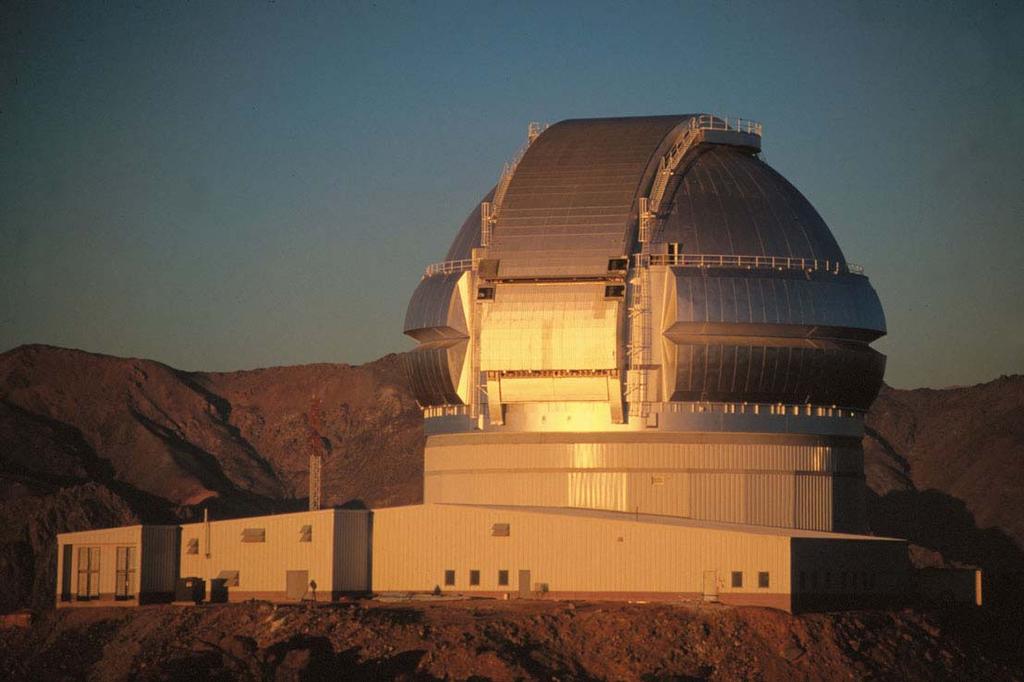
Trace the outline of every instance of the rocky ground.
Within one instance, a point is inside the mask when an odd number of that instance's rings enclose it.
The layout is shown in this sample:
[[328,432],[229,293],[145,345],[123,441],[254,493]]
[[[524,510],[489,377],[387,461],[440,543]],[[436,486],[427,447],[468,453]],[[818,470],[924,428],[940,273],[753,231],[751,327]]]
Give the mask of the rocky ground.
[[180,680],[209,679],[412,679],[789,680],[885,679],[890,680],[1024,680],[1024,665],[1019,645],[1019,631],[1007,632],[1007,623],[990,612],[966,609],[953,612],[878,611],[794,616],[772,610],[695,604],[679,605],[470,600],[452,601],[275,606],[264,602],[196,607],[152,606],[137,609],[85,608],[39,614],[31,628],[0,631],[0,675],[9,679]]

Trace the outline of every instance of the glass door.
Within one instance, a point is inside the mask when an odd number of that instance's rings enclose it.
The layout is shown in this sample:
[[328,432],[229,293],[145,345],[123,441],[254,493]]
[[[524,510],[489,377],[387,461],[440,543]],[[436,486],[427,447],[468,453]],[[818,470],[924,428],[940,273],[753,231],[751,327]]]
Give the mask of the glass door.
[[117,547],[116,564],[115,591],[115,599],[124,600],[133,598],[135,593],[134,589],[135,583],[135,546],[123,546]]

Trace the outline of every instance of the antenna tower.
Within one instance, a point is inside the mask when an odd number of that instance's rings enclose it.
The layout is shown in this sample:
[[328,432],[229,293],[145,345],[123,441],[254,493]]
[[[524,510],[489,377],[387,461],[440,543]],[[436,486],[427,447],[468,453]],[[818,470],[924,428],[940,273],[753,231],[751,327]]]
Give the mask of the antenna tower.
[[323,442],[321,434],[320,403],[319,399],[315,394],[311,399],[310,409],[307,415],[309,455],[309,508],[312,512],[321,508],[321,495],[322,487],[321,476],[323,456]]

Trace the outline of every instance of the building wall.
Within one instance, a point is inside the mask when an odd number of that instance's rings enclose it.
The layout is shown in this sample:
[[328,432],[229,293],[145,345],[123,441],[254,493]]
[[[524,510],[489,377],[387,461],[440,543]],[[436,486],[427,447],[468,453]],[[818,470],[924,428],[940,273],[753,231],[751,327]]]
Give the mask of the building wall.
[[891,607],[907,603],[912,597],[910,584],[911,568],[905,540],[883,538],[859,540],[835,538],[794,538],[792,544],[792,591],[795,610],[812,610],[838,608],[854,605],[863,607],[873,605]]
[[[560,513],[427,504],[420,506],[373,510],[373,589],[377,592],[431,591],[437,586],[446,591],[473,593],[518,592],[518,571],[530,570],[531,590],[545,585],[548,592],[561,595],[649,598],[695,597],[704,591],[705,572],[712,572],[721,599],[789,608],[789,538],[781,534],[760,534],[634,520],[634,516],[581,512]],[[510,524],[508,537],[493,536],[493,524]],[[757,587],[758,572],[769,572],[770,587]],[[731,572],[743,572],[743,586],[731,587]],[[498,585],[498,570],[509,570],[509,586]],[[445,586],[445,570],[456,571],[455,586]],[[480,570],[480,585],[469,584],[470,570]]]
[[[78,603],[101,603],[114,601],[116,585],[116,560],[118,547],[132,547],[135,551],[135,574],[131,592],[137,597],[143,582],[141,575],[142,526],[141,525],[58,534],[58,559],[56,591],[58,606],[72,605]],[[78,576],[80,548],[99,548],[99,571],[95,574],[98,579],[98,594],[95,601],[78,600]],[[70,559],[70,580],[65,591],[64,578],[65,568],[64,557],[65,547],[70,545],[72,549]]]
[[[324,510],[209,522],[209,545],[207,549],[205,524],[201,522],[181,526],[180,575],[184,577],[200,577],[207,581],[207,589],[211,588],[210,581],[226,571],[238,571],[238,586],[227,585],[227,598],[231,600],[253,598],[287,599],[287,572],[292,571],[307,571],[307,581],[317,582],[317,599],[329,599],[334,591],[362,591],[366,584],[368,536],[368,512],[328,509]],[[263,529],[264,542],[242,542],[245,529]],[[304,526],[311,526],[310,542],[301,541]],[[189,554],[189,544],[192,539],[198,540],[197,554]]]
[[692,519],[827,531],[857,531],[863,529],[863,457],[859,446],[829,445],[825,440],[802,436],[789,436],[804,443],[743,442],[744,435],[736,435],[737,442],[701,442],[692,434],[679,436],[680,442],[650,441],[617,442],[600,440],[599,434],[576,434],[579,440],[562,442],[520,437],[503,442],[494,436],[481,443],[479,438],[453,436],[431,437],[425,451],[424,500],[429,503],[447,503],[586,508],[678,516]]
[[[180,564],[180,576],[185,577],[200,577],[207,581],[208,591],[212,581],[225,571],[238,571],[238,585],[227,585],[227,597],[233,599],[266,596],[283,596],[286,591],[286,571],[308,571],[308,580],[316,580],[319,590],[325,591],[332,584],[333,509],[209,522],[208,543],[206,524],[201,522],[182,525]],[[263,529],[265,541],[261,542],[242,542],[245,529]],[[302,530],[307,525],[312,527],[310,542],[300,542]],[[199,540],[196,553],[189,553],[192,540]]]

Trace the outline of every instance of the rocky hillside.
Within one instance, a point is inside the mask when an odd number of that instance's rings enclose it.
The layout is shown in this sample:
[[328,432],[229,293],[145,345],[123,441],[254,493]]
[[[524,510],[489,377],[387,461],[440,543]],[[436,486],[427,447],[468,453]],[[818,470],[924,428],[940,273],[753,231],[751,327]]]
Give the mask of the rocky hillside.
[[[420,415],[406,385],[399,356],[390,355],[365,365],[322,364],[226,373],[183,372],[153,361],[112,357],[33,344],[0,354],[0,577],[8,588],[0,593],[0,611],[24,605],[52,605],[55,532],[138,521],[157,522],[194,518],[204,506],[218,517],[300,508],[306,506],[308,413],[312,396],[320,397],[323,441],[327,452],[324,468],[325,504],[383,506],[418,502],[421,494],[423,437]],[[941,390],[884,390],[870,413],[865,444],[868,482],[874,493],[870,516],[875,532],[909,538],[923,549],[916,554],[933,563],[949,561],[1013,570],[1024,568],[1024,429],[1024,377],[1015,376],[972,387]]]
[[301,508],[306,506],[309,418],[312,395],[320,399],[320,431],[326,452],[323,477],[326,505],[391,505],[417,502],[421,495],[423,437],[419,411],[406,389],[399,356],[391,355],[363,366],[312,365],[228,373],[186,373],[153,361],[117,358],[46,346],[24,346],[0,355],[0,576],[9,588],[0,594],[0,611],[27,604],[40,606],[52,603],[55,532],[139,521],[158,522],[195,518],[203,506],[219,517]]
[[969,387],[905,390],[884,388],[869,412],[864,443],[867,480],[875,498],[869,501],[870,522],[875,533],[910,538],[915,544],[941,554],[946,561],[981,566],[993,574],[1024,571],[1024,376],[1016,375]]
[[933,680],[1015,680],[1024,675],[1018,637],[1006,624],[981,611],[923,614],[910,611],[791,615],[773,610],[697,605],[571,603],[538,601],[510,602],[475,600],[394,604],[275,605],[255,603],[208,607],[148,607],[140,609],[74,609],[42,614],[31,629],[0,632],[0,675],[8,679],[184,680],[207,679],[300,680],[304,679],[491,680],[827,680],[850,679]]

